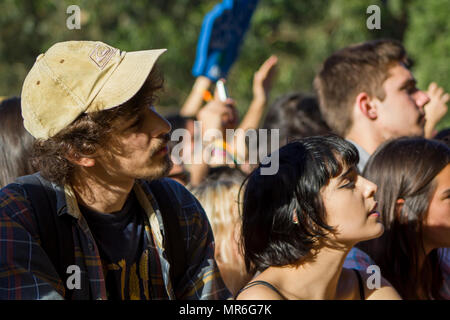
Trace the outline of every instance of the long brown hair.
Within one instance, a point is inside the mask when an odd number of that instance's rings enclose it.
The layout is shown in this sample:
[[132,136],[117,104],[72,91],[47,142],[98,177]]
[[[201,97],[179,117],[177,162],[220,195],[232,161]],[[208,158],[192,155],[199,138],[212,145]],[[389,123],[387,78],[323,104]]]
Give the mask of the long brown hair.
[[31,154],[34,139],[25,129],[23,123],[23,119],[21,115],[21,109],[20,98],[14,97],[1,102],[0,107],[0,187],[6,186],[9,183],[13,182],[17,177],[33,173],[34,171],[29,161]]
[[[443,283],[442,273],[437,249],[433,249],[425,258],[422,265],[421,260],[425,252],[423,240],[423,225],[432,195],[436,187],[435,178],[450,162],[450,149],[443,143],[422,138],[399,138],[385,143],[377,149],[370,159],[365,168],[363,176],[377,184],[378,188],[376,196],[385,229],[384,234],[379,238],[364,242],[358,245],[372,257],[380,268],[383,276],[394,286],[404,299],[442,299],[439,291]],[[398,199],[405,199],[401,210],[395,207]]]

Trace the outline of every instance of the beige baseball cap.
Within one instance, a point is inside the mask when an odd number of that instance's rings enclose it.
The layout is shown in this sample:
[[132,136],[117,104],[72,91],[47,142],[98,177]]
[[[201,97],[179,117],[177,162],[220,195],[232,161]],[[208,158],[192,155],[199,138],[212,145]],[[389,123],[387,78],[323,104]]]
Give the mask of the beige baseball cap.
[[69,41],[55,44],[44,53],[39,55],[24,82],[21,95],[22,114],[26,130],[36,138],[47,139],[53,136],[70,124],[81,114],[109,109],[122,104],[130,99],[137,93],[144,83],[158,58],[167,49],[160,49],[130,52],[121,51],[102,42],[90,41]]

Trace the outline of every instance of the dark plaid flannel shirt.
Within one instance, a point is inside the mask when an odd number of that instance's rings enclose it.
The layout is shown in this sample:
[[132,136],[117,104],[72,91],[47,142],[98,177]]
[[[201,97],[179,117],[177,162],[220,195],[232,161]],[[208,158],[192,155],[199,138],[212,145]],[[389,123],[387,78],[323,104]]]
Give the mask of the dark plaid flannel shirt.
[[[37,299],[64,299],[65,288],[49,258],[41,246],[35,216],[28,202],[24,197],[22,187],[17,184],[11,184],[0,190],[0,300]],[[214,242],[211,229],[204,210],[195,198],[184,187],[170,179],[166,179],[177,195],[177,199],[164,199],[168,201],[179,201],[182,209],[178,218],[182,236],[186,245],[188,266],[175,295],[187,300],[206,299],[227,299],[230,295],[222,280],[214,258]],[[70,214],[78,220],[72,229],[75,249],[75,264],[81,268],[81,290],[74,289],[72,299],[107,299],[101,260],[97,246],[86,222],[80,212],[72,189],[65,187],[65,199],[59,198],[57,202],[59,214]],[[175,299],[169,273],[170,266],[161,242],[161,235],[164,231],[158,206],[146,182],[137,180],[134,189],[142,206],[142,194],[150,204],[145,210],[149,218],[145,228],[148,239],[150,256],[148,270],[151,299]]]

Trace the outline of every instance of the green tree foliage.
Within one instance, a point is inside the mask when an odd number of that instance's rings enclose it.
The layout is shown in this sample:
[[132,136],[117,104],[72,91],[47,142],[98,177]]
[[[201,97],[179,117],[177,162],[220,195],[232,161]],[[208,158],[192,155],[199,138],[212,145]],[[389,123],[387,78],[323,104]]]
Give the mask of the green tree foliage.
[[[272,91],[272,98],[291,91],[312,92],[312,80],[321,63],[330,53],[351,43],[385,37],[403,40],[415,63],[414,69],[421,88],[427,88],[429,81],[436,81],[450,91],[450,79],[448,55],[450,45],[448,12],[449,0],[260,0],[244,42],[239,59],[231,70],[228,81],[229,91],[236,101],[241,112],[247,108],[252,95],[252,82],[253,74],[264,60],[274,53],[279,57],[278,76]],[[125,0],[108,2],[97,0],[1,0],[0,8],[0,96],[20,95],[23,80],[38,54],[45,51],[55,42],[69,40],[100,40],[127,51],[155,48],[169,48],[160,63],[165,75],[166,89],[160,100],[161,106],[180,107],[190,90],[194,80],[191,74],[198,37],[204,15],[220,1],[194,0]],[[81,30],[69,30],[66,26],[67,6],[77,4],[81,9]],[[381,30],[367,30],[366,21],[369,16],[366,12],[367,7],[374,4],[381,8]]]

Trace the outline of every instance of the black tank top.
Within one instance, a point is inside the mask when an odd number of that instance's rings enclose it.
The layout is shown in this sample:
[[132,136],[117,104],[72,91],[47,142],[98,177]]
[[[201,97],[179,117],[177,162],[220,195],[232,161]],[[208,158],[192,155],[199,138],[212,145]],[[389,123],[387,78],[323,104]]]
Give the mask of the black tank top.
[[[239,294],[243,291],[253,286],[258,285],[263,285],[269,288],[274,291],[278,294],[284,299],[287,300],[281,293],[281,292],[268,282],[260,280],[255,281],[251,282],[237,292],[235,299],[236,299]],[[364,290],[362,277],[357,269],[352,269],[356,274],[358,281],[360,297],[361,300],[365,300],[365,294]]]

